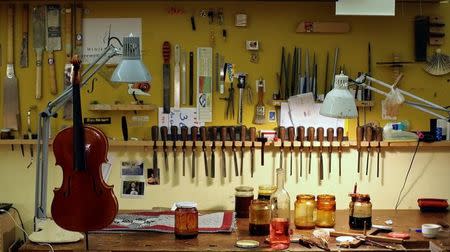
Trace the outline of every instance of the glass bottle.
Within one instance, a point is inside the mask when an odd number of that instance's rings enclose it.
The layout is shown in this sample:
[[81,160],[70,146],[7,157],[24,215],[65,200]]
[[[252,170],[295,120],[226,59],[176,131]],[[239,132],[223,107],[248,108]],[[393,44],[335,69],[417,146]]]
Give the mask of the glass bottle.
[[175,230],[174,230],[176,238],[183,239],[195,238],[198,234],[198,217],[197,204],[193,202],[176,202],[175,219]]
[[266,200],[261,200],[255,199],[257,200],[252,200],[250,207],[249,218],[249,233],[252,235],[259,235],[257,236],[265,235],[269,235],[270,226],[271,214],[270,202]]
[[253,191],[253,187],[245,186],[239,186],[235,188],[235,207],[236,217],[239,218],[248,218],[249,216],[249,209],[252,199],[253,201],[254,196]]
[[351,201],[349,205],[349,225],[351,229],[363,230],[366,225],[366,229],[370,229],[372,225],[372,205],[370,201],[370,197],[369,194],[351,194]]
[[265,200],[270,201],[271,194],[276,190],[276,186],[268,185],[260,185],[258,188],[258,199],[261,200]]
[[276,170],[277,176],[277,189],[271,196],[271,213],[270,236],[270,242],[271,248],[279,250],[285,249],[289,247],[290,241],[290,232],[289,228],[290,220],[290,198],[288,193],[284,187],[284,182],[285,174],[284,170],[280,168]]
[[296,228],[301,229],[315,229],[316,209],[315,195],[303,194],[299,194],[301,195],[297,195],[297,199],[295,203],[294,217],[294,221]]
[[317,209],[316,222],[316,226],[321,227],[333,227],[335,224],[335,217],[336,205],[335,196],[331,195],[324,194],[322,195],[318,195],[317,198]]

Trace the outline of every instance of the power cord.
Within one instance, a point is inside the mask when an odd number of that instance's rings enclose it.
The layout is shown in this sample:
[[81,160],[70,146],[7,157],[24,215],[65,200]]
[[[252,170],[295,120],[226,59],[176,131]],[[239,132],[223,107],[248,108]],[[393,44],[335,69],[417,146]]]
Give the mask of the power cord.
[[[21,225],[23,231],[25,229],[24,226],[20,213],[17,208],[16,208],[12,206],[10,207],[15,210],[17,212]],[[25,232],[23,232],[24,243],[25,242],[27,241],[27,237]]]
[[419,144],[420,146],[420,141],[417,141],[417,144],[415,148],[414,154],[413,154],[411,162],[409,167],[403,184],[398,196],[397,201],[395,205],[395,209],[396,211],[398,207],[400,203],[400,201],[401,195],[403,191],[407,181],[409,175],[414,161],[416,155],[418,150]]
[[[28,235],[25,230],[25,229],[20,226],[16,221],[13,216],[9,212],[4,210],[5,209],[0,209],[0,212],[4,212],[4,213],[8,214],[8,215],[13,221],[18,228],[23,232],[26,237],[26,239],[29,239]],[[37,243],[38,245],[47,246],[51,248],[49,249],[53,252],[54,252],[54,250],[51,244],[47,243]],[[18,212],[17,209],[13,208],[14,209]],[[19,217],[21,220],[20,216],[19,214]],[[22,223],[22,220],[21,221]],[[23,226],[23,223],[22,224]]]

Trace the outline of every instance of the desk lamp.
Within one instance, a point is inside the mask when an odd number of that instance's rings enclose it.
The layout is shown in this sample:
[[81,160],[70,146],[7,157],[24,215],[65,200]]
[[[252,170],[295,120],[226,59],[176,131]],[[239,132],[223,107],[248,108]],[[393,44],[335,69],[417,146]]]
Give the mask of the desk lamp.
[[[80,233],[67,231],[57,227],[55,223],[47,218],[47,190],[48,168],[48,149],[50,133],[50,119],[57,116],[56,111],[62,107],[72,96],[73,88],[69,87],[64,91],[55,99],[49,103],[44,111],[40,113],[38,128],[36,168],[35,214],[34,225],[35,232],[30,235],[30,240],[37,240],[40,242],[71,242],[80,240],[82,237]],[[82,88],[96,72],[112,58],[119,55],[123,55],[123,59],[115,70],[111,80],[116,83],[151,82],[151,75],[141,61],[140,56],[140,48],[139,37],[124,37],[124,44],[116,37],[109,37],[107,46],[101,54],[85,69],[81,75],[82,79],[81,84]],[[113,40],[117,41],[122,50],[112,44]]]

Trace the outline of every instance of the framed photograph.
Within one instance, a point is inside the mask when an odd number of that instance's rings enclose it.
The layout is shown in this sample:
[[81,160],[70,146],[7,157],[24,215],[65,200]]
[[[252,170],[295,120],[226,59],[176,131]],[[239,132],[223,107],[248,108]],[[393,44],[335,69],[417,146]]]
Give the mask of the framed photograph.
[[159,173],[160,169],[158,168],[149,168],[151,169],[147,169],[147,184],[152,185],[159,185],[160,183],[160,178]]
[[144,176],[144,162],[142,161],[122,161],[121,166],[121,176]]
[[122,197],[143,197],[144,195],[145,183],[144,181],[134,180],[123,180],[122,183]]
[[274,110],[270,110],[268,113],[268,121],[271,122],[275,122],[276,120],[276,111]]

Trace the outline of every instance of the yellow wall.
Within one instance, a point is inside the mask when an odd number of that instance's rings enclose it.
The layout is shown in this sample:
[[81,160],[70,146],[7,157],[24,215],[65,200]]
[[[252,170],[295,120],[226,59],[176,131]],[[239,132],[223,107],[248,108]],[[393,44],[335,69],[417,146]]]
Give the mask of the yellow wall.
[[[143,59],[153,76],[152,97],[141,97],[146,102],[162,105],[162,62],[161,49],[163,41],[170,41],[172,45],[179,43],[183,49],[195,51],[196,47],[209,46],[209,32],[214,29],[216,36],[215,50],[225,55],[226,61],[236,63],[238,71],[249,72],[249,83],[254,87],[254,81],[261,76],[266,80],[267,90],[265,101],[266,105],[270,104],[271,95],[276,89],[276,73],[279,69],[281,46],[285,46],[292,54],[294,46],[316,52],[319,64],[318,84],[323,85],[325,55],[328,50],[332,59],[335,46],[340,48],[340,63],[348,69],[350,76],[367,69],[367,42],[372,43],[373,73],[376,78],[389,82],[393,81],[391,68],[375,66],[375,62],[392,60],[392,53],[399,53],[402,60],[414,60],[413,17],[421,12],[418,4],[399,4],[396,17],[334,17],[333,3],[255,2],[144,2],[128,2],[89,2],[84,4],[88,11],[85,17],[141,17],[143,26]],[[358,182],[362,192],[370,193],[375,208],[392,208],[410,161],[412,148],[391,150],[384,153],[382,179],[377,179],[375,175],[375,157],[371,162],[371,177],[358,177],[356,171],[356,154],[354,150],[345,153],[343,159],[343,176],[339,181],[336,176],[337,164],[335,155],[333,161],[333,175],[320,186],[317,181],[317,159],[313,154],[313,174],[298,181],[292,177],[288,178],[287,187],[291,194],[292,202],[297,193],[332,193],[337,196],[338,208],[345,208],[348,201],[346,194],[351,190],[354,182]],[[198,158],[200,177],[193,180],[172,174],[172,168],[167,175],[162,169],[162,186],[147,186],[145,198],[140,200],[120,199],[120,209],[144,209],[156,206],[168,206],[175,200],[198,200],[201,209],[218,208],[233,209],[233,189],[235,185],[245,184],[255,186],[265,183],[271,183],[274,179],[274,168],[278,161],[278,156],[271,157],[270,148],[266,156],[266,167],[257,166],[254,178],[250,178],[248,169],[243,178],[232,178],[209,180],[203,176],[202,161]],[[407,194],[400,208],[416,208],[416,198],[421,197],[436,197],[449,198],[449,173],[447,169],[450,157],[448,148],[418,153],[406,190]],[[11,152],[9,146],[1,145],[0,150],[0,159],[3,165],[0,178],[0,201],[13,201],[23,213],[28,229],[31,224],[34,200],[35,166],[25,169],[29,157],[23,159],[19,151]],[[449,105],[448,77],[432,77],[421,70],[422,64],[414,64],[403,67],[405,75],[400,87],[442,105]],[[15,52],[16,72],[19,80],[22,115],[22,124],[25,125],[25,113],[29,106],[36,104],[40,112],[53,97],[45,83],[43,89],[43,99],[39,101],[34,100],[34,53],[30,48],[30,68],[21,70],[18,63],[20,39],[20,17],[16,16]],[[109,137],[121,138],[120,117],[125,114],[130,117],[134,113],[91,113],[85,105],[94,100],[104,103],[112,103],[117,100],[126,103],[133,99],[126,94],[126,86],[113,88],[100,77],[95,92],[89,96],[83,89],[84,116],[112,116],[113,126],[101,127]],[[333,20],[350,22],[352,31],[347,34],[326,35],[312,34],[297,34],[293,31],[301,20],[313,20],[328,21]],[[109,182],[116,186],[115,193],[119,194],[120,180],[119,176],[120,162],[131,159],[145,159],[148,168],[151,161],[150,150],[136,147],[113,147],[110,152],[113,163],[113,171]],[[226,21],[223,26],[209,25],[206,18],[196,17],[197,32],[191,31],[189,17],[192,12],[211,7],[223,7]],[[398,119],[409,119],[413,129],[428,129],[428,116],[416,110],[404,107]],[[224,120],[223,116],[225,104],[214,92],[214,125],[235,125],[235,120]],[[423,15],[442,15],[448,24],[450,7],[446,4],[423,4]],[[138,113],[151,116],[147,127],[130,128],[130,137],[149,138],[149,127],[157,122],[157,112]],[[245,49],[245,40],[260,40],[260,63],[254,64],[249,62],[249,54]],[[54,167],[54,160],[52,152],[49,158],[49,196],[52,188],[60,184],[61,169]],[[234,14],[243,11],[248,14],[249,23],[248,28],[237,28],[233,26]],[[381,96],[375,95],[376,106],[367,115],[367,121],[380,121]],[[62,89],[62,74],[64,62],[64,52],[57,52],[56,57],[59,89]],[[3,64],[0,68],[0,77],[5,78],[6,35],[3,28],[1,34]],[[178,16],[167,15],[167,9],[173,6],[184,8],[186,14]],[[6,4],[0,6],[0,28],[6,26]],[[52,122],[52,132],[72,122],[58,119]],[[222,41],[220,31],[225,28],[228,32],[227,42]],[[352,136],[356,122],[350,120],[348,133]],[[252,116],[244,117],[244,123],[251,127]],[[448,41],[442,48],[445,53],[450,53]],[[254,110],[254,106],[246,106],[245,110],[248,114]],[[261,128],[274,128],[276,124],[268,124]],[[249,164],[249,155],[247,151],[245,163]],[[48,74],[44,66],[44,81]],[[450,34],[447,24],[445,33]],[[226,163],[232,162],[231,155]]]

